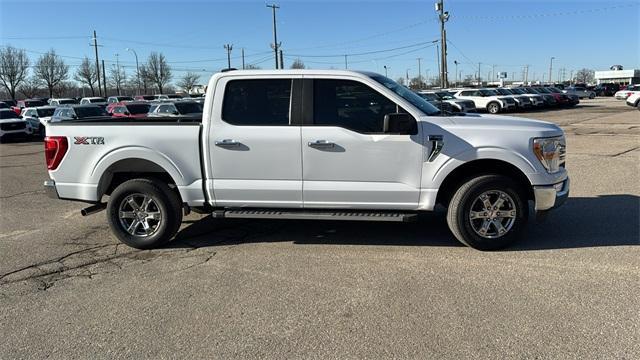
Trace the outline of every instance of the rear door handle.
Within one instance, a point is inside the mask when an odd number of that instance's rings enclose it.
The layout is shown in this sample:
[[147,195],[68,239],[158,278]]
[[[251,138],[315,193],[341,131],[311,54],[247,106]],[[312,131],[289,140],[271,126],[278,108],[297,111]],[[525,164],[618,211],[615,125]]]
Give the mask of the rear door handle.
[[309,147],[318,148],[331,148],[335,147],[335,143],[325,140],[315,140],[317,141],[309,142],[308,141],[308,145]]
[[236,141],[232,139],[225,139],[221,141],[215,141],[215,145],[217,146],[224,147],[235,147],[240,146],[240,142]]

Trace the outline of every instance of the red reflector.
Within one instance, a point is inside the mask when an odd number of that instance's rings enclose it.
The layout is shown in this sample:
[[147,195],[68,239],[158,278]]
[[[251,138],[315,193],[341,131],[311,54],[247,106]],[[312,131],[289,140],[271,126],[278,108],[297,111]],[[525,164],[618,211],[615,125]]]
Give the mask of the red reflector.
[[54,170],[57,168],[68,149],[68,143],[66,137],[54,136],[48,136],[44,138],[45,156],[46,164],[48,170]]

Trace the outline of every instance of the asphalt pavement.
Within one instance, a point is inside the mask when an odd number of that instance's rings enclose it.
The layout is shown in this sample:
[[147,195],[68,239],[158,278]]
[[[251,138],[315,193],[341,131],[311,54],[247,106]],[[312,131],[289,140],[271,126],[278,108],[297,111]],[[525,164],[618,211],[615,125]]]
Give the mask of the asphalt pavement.
[[640,153],[640,112],[610,98],[585,100],[577,108],[515,115],[557,122],[566,130],[568,145],[567,166],[572,180],[571,199],[542,223],[529,222],[525,240],[502,252],[481,252],[460,245],[449,232],[443,212],[423,215],[417,223],[390,223],[241,220],[218,220],[199,215],[189,215],[176,239],[160,250],[141,251],[122,246],[108,230],[104,212],[83,218],[78,211],[85,205],[46,198],[41,183],[46,177],[42,141],[0,143],[0,359],[83,358],[441,358],[507,358],[528,359],[591,358],[640,359]]

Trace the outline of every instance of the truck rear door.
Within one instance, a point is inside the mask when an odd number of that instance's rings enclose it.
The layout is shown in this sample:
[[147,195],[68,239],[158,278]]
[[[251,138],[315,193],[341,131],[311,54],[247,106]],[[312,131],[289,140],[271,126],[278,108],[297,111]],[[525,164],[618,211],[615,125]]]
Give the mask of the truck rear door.
[[294,76],[246,76],[222,77],[217,83],[214,96],[208,137],[209,163],[212,177],[207,182],[208,192],[214,196],[213,202],[215,206],[274,207],[302,207],[302,171],[300,127],[291,125],[291,99]]

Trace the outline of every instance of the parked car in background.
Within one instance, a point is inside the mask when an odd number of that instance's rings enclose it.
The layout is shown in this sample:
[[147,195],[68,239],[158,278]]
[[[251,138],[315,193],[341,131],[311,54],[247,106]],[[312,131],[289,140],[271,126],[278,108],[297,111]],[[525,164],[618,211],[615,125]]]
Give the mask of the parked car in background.
[[10,109],[0,109],[0,142],[4,141],[10,137],[21,137],[26,138],[28,135],[27,122],[20,118],[18,114],[14,111]]
[[58,99],[51,99],[48,101],[49,105],[54,106],[58,106],[72,104],[76,104],[78,103],[75,99],[71,98],[60,98]]
[[515,99],[517,107],[520,109],[528,109],[532,107],[533,106],[529,97],[524,95],[518,94],[516,94],[509,89],[503,88],[495,88],[497,89],[493,89],[501,95],[513,97]]
[[522,95],[528,97],[530,102],[532,106],[537,107],[541,107],[545,105],[543,97],[539,94],[531,94],[524,90],[524,88],[509,88],[508,90],[512,92],[515,95]]
[[626,104],[630,106],[632,106],[638,108],[639,111],[640,109],[640,91],[634,91],[626,100]]
[[68,120],[73,120],[91,118],[109,117],[103,107],[97,105],[91,104],[80,104],[78,105],[68,105],[56,108],[55,112],[50,121],[51,122],[58,122]]
[[594,92],[595,90],[597,96],[613,96],[616,92],[620,90],[620,86],[618,84],[608,83],[598,84],[594,89]]
[[447,115],[459,112],[457,107],[455,107],[451,104],[447,102],[442,101],[435,93],[429,92],[418,92],[418,95],[426,100],[431,104]]
[[530,87],[522,87],[521,89],[524,91],[528,94],[539,95],[543,98],[544,104],[547,107],[557,106],[558,104],[555,97],[548,92],[543,90],[539,90],[542,88]]
[[45,136],[45,128],[46,124],[50,121],[55,111],[56,107],[52,106],[42,106],[44,107],[25,108],[22,112],[21,116],[30,126],[30,134],[34,135]]
[[186,100],[187,101],[171,102],[162,102],[155,104],[153,104],[149,110],[148,117],[180,117],[196,119],[202,117],[203,107],[202,105],[194,101]]
[[614,97],[619,100],[625,100],[630,96],[632,95],[634,91],[640,91],[640,85],[629,85],[622,89],[620,90],[614,94]]
[[5,103],[4,102],[0,102],[0,109],[10,109],[11,107]]
[[587,90],[586,88],[582,87],[570,86],[561,91],[566,94],[578,96],[580,100],[581,99],[585,98],[594,99],[596,96],[596,92],[591,90]]
[[13,111],[18,115],[20,115],[22,111],[22,109],[30,107],[34,107],[45,106],[49,104],[45,101],[41,99],[27,99],[25,100],[21,100],[17,101],[16,106],[12,107]]
[[136,95],[138,96],[134,96],[134,101],[151,101],[156,99],[155,95]]
[[107,105],[107,101],[105,98],[101,97],[86,97],[81,99],[80,104],[88,104],[101,105],[105,106]]
[[544,89],[547,89],[552,95],[557,96],[559,95],[561,98],[560,104],[563,104],[569,106],[573,106],[577,105],[580,101],[579,102],[579,98],[577,95],[567,94],[563,93],[560,89],[553,87],[547,87]]
[[454,92],[454,96],[459,99],[470,100],[474,102],[476,109],[485,109],[490,113],[494,114],[514,109],[516,108],[516,100],[512,97],[502,96],[492,89],[462,89]]
[[453,93],[445,91],[421,91],[418,93],[430,93],[436,95],[440,101],[448,103],[456,110],[453,112],[476,112],[475,102],[468,100],[458,99],[453,96]]
[[5,100],[0,100],[0,102],[4,103],[9,106],[9,108],[13,107],[17,105],[17,101],[16,100],[8,99],[3,99]]
[[141,118],[147,118],[148,114],[151,104],[147,102],[124,102],[120,103],[116,103],[112,108],[111,115],[114,117]]
[[129,96],[112,96],[108,98],[107,101],[108,104],[125,102],[126,101],[133,101],[134,99],[133,97]]

